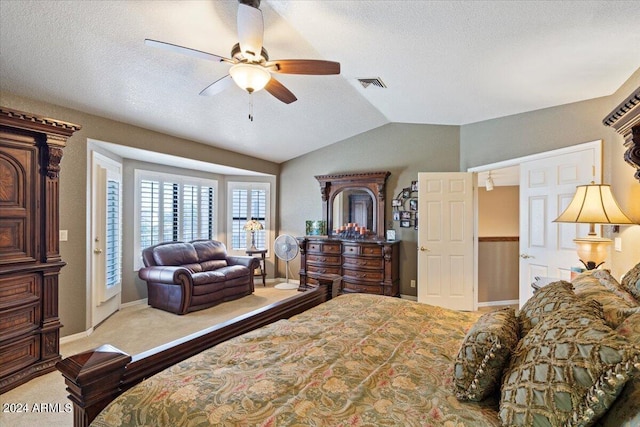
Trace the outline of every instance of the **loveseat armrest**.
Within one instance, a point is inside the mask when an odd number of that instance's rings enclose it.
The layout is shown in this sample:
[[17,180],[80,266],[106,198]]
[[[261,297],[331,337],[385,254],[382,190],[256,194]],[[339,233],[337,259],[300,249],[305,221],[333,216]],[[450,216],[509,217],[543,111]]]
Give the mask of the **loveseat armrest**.
[[139,270],[138,274],[141,279],[150,282],[168,284],[187,284],[191,282],[191,271],[181,266],[151,266],[149,267],[145,267]]
[[244,266],[248,268],[252,271],[259,267],[260,263],[259,259],[251,256],[227,256],[226,259],[228,265],[240,265]]

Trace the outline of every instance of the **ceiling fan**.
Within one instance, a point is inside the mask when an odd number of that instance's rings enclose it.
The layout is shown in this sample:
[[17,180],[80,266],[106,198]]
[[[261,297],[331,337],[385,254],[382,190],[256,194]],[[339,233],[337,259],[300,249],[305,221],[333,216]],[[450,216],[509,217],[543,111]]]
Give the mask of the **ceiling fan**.
[[231,59],[210,53],[155,40],[145,39],[145,44],[151,46],[204,59],[232,64],[228,75],[217,80],[201,91],[199,95],[213,96],[230,86],[232,80],[242,89],[251,94],[263,89],[284,103],[288,104],[297,100],[296,96],[273,76],[271,73],[314,75],[331,75],[340,73],[340,63],[331,61],[303,59],[270,60],[266,50],[263,46],[264,24],[262,13],[259,8],[260,0],[239,0],[239,5],[237,19],[237,26],[239,43],[235,44],[231,50]]

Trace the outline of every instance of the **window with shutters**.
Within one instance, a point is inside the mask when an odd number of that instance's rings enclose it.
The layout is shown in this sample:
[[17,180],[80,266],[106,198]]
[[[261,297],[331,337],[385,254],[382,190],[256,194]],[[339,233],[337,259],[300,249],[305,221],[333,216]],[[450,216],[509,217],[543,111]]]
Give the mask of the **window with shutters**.
[[135,260],[136,269],[142,268],[141,251],[145,248],[161,242],[172,241],[189,241],[199,239],[216,239],[216,203],[217,181],[148,171],[136,170],[136,227],[135,236],[137,240]]
[[229,182],[228,185],[227,201],[228,205],[228,231],[229,241],[227,245],[231,250],[238,251],[243,251],[251,245],[251,233],[244,230],[244,226],[248,220],[254,219],[262,223],[263,229],[255,232],[256,247],[261,248],[270,248],[270,243],[268,240],[269,233],[268,233],[270,218],[269,219],[270,184],[261,182]]

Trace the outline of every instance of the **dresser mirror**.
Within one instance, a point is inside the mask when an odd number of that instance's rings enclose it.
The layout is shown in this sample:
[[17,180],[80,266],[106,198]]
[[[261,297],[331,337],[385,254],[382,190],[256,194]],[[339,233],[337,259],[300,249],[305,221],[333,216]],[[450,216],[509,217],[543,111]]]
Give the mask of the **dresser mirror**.
[[337,228],[347,223],[356,223],[360,226],[365,226],[376,238],[384,239],[385,211],[385,185],[390,172],[370,172],[366,173],[337,174],[316,176],[320,186],[322,197],[323,218],[326,222],[329,235],[334,234]]

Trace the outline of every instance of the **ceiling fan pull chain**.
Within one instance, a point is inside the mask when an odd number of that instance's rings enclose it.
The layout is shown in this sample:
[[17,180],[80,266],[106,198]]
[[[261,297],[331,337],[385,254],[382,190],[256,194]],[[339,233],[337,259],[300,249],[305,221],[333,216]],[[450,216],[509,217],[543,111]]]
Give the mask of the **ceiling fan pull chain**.
[[248,117],[251,122],[253,122],[253,98],[251,92],[250,94],[249,111],[249,113]]

